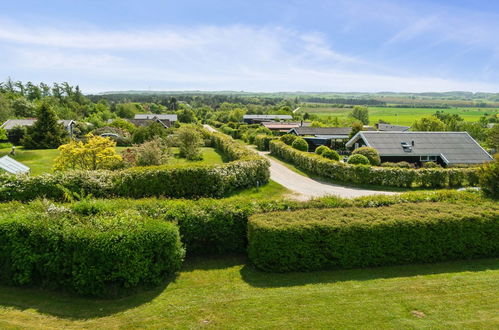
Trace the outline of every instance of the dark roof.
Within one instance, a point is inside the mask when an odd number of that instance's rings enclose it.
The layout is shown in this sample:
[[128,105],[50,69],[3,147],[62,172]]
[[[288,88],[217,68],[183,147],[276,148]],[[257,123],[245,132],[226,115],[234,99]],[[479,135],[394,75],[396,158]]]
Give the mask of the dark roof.
[[379,132],[380,131],[407,131],[411,128],[409,126],[395,125],[380,123],[378,124],[377,124]]
[[162,125],[166,128],[171,127],[171,122],[168,120],[161,120],[157,118],[153,118],[155,119],[129,119],[129,122],[133,124],[138,127],[147,127],[156,122],[161,124]]
[[319,135],[348,136],[350,133],[352,129],[351,127],[298,127],[290,130],[291,134],[293,130],[295,134],[303,136],[304,135]]
[[[346,147],[352,147],[360,138],[369,146],[377,149],[381,156],[440,156],[446,164],[471,164],[487,162],[493,159],[467,132],[383,132],[361,131],[354,136],[351,140],[346,143]],[[405,143],[406,147],[402,147]]]
[[135,119],[143,119],[141,120],[148,119],[152,119],[156,118],[162,120],[168,120],[172,122],[174,122],[178,120],[177,115],[175,114],[136,114],[134,118]]

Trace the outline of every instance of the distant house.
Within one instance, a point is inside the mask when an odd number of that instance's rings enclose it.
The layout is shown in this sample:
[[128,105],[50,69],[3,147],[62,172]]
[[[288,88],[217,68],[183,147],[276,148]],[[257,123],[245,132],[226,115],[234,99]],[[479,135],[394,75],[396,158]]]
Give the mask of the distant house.
[[0,170],[2,170],[12,174],[19,174],[28,173],[30,170],[30,168],[10,157],[6,155],[0,158]]
[[[3,123],[0,127],[3,128],[7,131],[9,131],[15,127],[19,126],[22,127],[29,127],[34,125],[34,124],[37,120],[36,118],[32,118],[30,119],[10,119]],[[72,136],[74,126],[77,122],[73,120],[58,120],[58,123],[62,124],[65,130]]]
[[344,149],[344,145],[349,138],[352,128],[350,127],[299,127],[295,128],[292,128],[288,133],[303,137],[307,141],[309,145],[309,149],[314,150],[319,146],[324,145],[338,149]]
[[290,115],[244,115],[242,120],[246,123],[251,124],[258,124],[264,122],[281,121],[288,120],[292,120],[292,116]]
[[351,149],[355,149],[362,146],[367,146],[375,148],[379,152],[382,162],[396,162],[405,161],[420,165],[425,162],[430,161],[436,162],[444,166],[460,164],[479,164],[491,161],[493,158],[466,132],[423,132],[361,131],[346,143],[346,146]]
[[375,125],[379,131],[395,131],[404,132],[409,130],[410,128],[409,126],[395,125],[388,124],[382,123],[380,123]]
[[158,123],[162,125],[164,128],[168,128],[172,126],[172,122],[169,120],[161,120],[157,118],[152,118],[154,119],[133,119],[127,120],[131,123],[138,127],[147,127],[154,123]]
[[158,119],[163,121],[167,120],[173,123],[177,121],[178,121],[178,116],[175,114],[136,114],[134,118],[136,120],[149,120]]
[[284,133],[290,132],[288,131],[293,128],[304,127],[310,126],[311,122],[262,122],[261,125],[271,130],[272,131]]

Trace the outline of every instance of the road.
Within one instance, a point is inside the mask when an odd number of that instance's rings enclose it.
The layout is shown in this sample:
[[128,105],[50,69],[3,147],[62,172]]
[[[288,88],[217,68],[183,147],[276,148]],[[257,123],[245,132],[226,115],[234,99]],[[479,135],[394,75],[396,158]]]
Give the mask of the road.
[[[295,172],[272,158],[268,157],[269,152],[263,152],[259,151],[258,153],[269,160],[270,164],[270,175],[271,179],[285,187],[294,193],[293,197],[302,200],[308,200],[314,198],[331,195],[335,195],[346,198],[351,198],[379,194],[397,194],[394,192],[370,190],[361,188],[350,187],[324,182],[306,177]],[[217,130],[208,125],[203,125],[206,129],[213,132]]]

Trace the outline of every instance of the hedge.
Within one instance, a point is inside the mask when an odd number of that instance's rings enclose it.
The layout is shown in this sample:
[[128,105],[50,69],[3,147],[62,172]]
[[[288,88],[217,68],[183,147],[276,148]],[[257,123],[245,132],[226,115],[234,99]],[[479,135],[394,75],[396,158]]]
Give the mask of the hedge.
[[17,200],[26,201],[41,197],[59,200],[64,199],[64,192],[61,186],[73,192],[83,191],[96,197],[128,197],[139,198],[153,196],[165,196],[178,198],[221,197],[233,191],[265,184],[269,179],[269,165],[268,161],[226,135],[219,133],[209,134],[212,145],[226,156],[231,162],[220,165],[189,165],[173,166],[169,165],[132,168],[118,171],[77,171],[59,172],[37,176],[24,176],[0,175],[0,201]]
[[184,250],[181,244],[178,228],[170,223],[145,218],[137,213],[128,212],[113,216],[77,217],[68,212],[65,208],[52,206],[48,213],[32,212],[15,212],[2,214],[0,221],[0,280],[6,284],[24,286],[34,285],[55,288],[60,288],[83,295],[110,297],[133,291],[138,287],[157,285],[179,270],[184,256]]
[[321,210],[313,209],[291,212],[280,212],[251,216],[248,225],[248,254],[252,263],[261,270],[274,272],[305,271],[338,268],[366,267],[397,264],[424,263],[478,257],[499,257],[499,204],[491,203],[479,208],[473,205],[459,205],[443,203],[421,203],[419,204],[403,204],[369,209],[347,208]]
[[261,134],[255,137],[254,142],[257,147],[258,150],[263,151],[268,151],[269,149],[269,142],[272,140],[276,139],[276,137],[271,135],[267,135]]
[[350,182],[358,184],[369,184],[385,186],[402,187],[419,187],[436,188],[451,187],[476,186],[478,182],[478,168],[449,168],[445,169],[441,168],[421,169],[380,167],[359,165],[352,165],[341,162],[333,161],[312,153],[303,152],[295,149],[278,140],[274,140],[269,143],[271,154],[282,160],[289,162],[301,169],[317,175],[341,182]]

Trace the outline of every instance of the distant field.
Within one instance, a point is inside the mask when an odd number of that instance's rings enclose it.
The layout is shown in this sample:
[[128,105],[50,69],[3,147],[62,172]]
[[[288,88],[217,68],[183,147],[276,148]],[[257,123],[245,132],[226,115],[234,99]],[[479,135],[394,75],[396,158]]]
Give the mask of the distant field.
[[[59,153],[57,149],[39,150],[25,150],[21,147],[16,148],[16,154],[15,159],[30,167],[32,175],[39,175],[43,173],[51,173],[55,158],[57,157]],[[183,164],[188,163],[197,164],[201,163],[208,164],[221,164],[224,162],[221,154],[219,154],[214,148],[202,148],[203,156],[203,161],[187,161],[186,159],[178,157],[178,148],[173,148],[174,157],[171,158],[169,164]],[[7,148],[8,149],[0,149],[0,157],[10,153],[11,149]],[[119,147],[117,149],[119,153],[127,147]]]
[[[380,107],[369,107],[370,124],[374,124],[380,119],[388,122],[392,124],[406,125],[410,125],[416,120],[424,116],[433,114],[437,111],[443,111],[446,113],[454,113],[462,116],[465,121],[478,121],[481,116],[499,112],[499,108],[453,108],[449,109],[423,108],[402,108]],[[302,106],[300,111],[306,112],[317,115],[324,118],[331,117],[337,117],[340,119],[346,117],[351,111],[351,109],[347,108]]]

